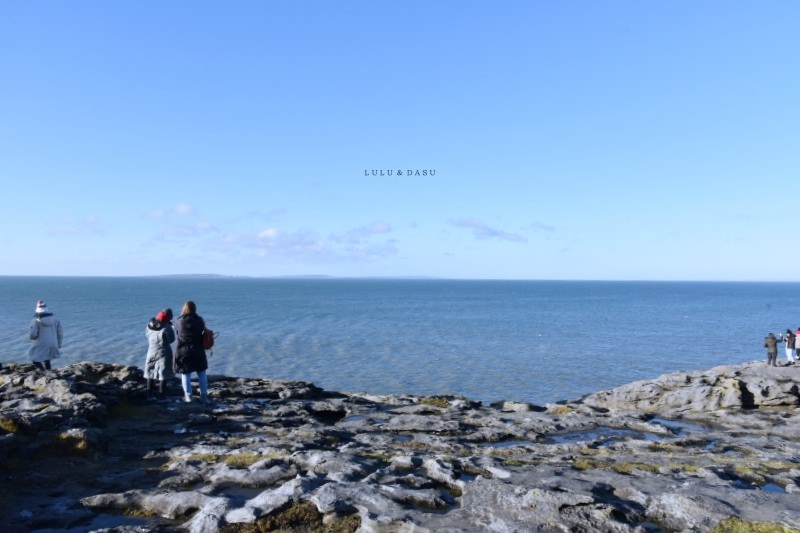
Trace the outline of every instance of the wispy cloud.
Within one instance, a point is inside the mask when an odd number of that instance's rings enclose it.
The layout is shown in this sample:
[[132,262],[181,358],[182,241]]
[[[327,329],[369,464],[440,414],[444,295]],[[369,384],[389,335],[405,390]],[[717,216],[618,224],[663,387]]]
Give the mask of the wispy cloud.
[[165,216],[165,211],[160,209],[152,209],[144,213],[143,218],[151,220],[162,220]]
[[190,205],[185,203],[178,203],[173,209],[175,213],[182,216],[186,216],[191,214],[194,212],[194,208]]
[[186,224],[179,224],[167,226],[162,233],[163,236],[169,238],[181,238],[196,237],[206,235],[212,232],[216,232],[217,228],[211,223],[204,221],[197,221]]
[[473,218],[462,218],[451,222],[456,227],[470,230],[475,238],[480,239],[495,239],[504,240],[512,242],[528,242],[526,237],[491,227],[482,220]]
[[541,222],[535,222],[529,226],[531,229],[538,232],[543,232],[554,233],[556,232],[556,228]]
[[177,239],[182,239],[202,237],[220,231],[215,225],[199,218],[193,206],[183,202],[166,209],[152,209],[144,213],[144,218],[158,223],[160,231],[155,238],[156,241],[173,241]]
[[270,221],[275,220],[287,214],[287,210],[283,208],[275,208],[266,212],[257,210],[248,212],[245,216],[248,218]]
[[[145,213],[144,217],[158,223],[159,231],[150,242],[171,245],[191,246],[195,249],[227,256],[253,253],[254,259],[265,258],[279,261],[325,263],[348,261],[366,261],[398,254],[397,241],[391,237],[392,226],[384,221],[378,221],[327,235],[311,229],[288,229],[281,227],[279,220],[286,214],[284,209],[275,209],[263,211],[252,211],[219,226],[201,220],[194,208],[188,204],[182,203],[167,209],[154,209]],[[254,230],[253,223],[263,226]]]
[[180,217],[191,215],[195,212],[193,206],[183,202],[181,202],[167,209],[159,208],[155,208],[148,211],[143,214],[143,218],[153,220],[162,220],[167,219],[174,215],[178,215]]
[[291,261],[336,262],[347,260],[365,261],[397,254],[397,245],[394,239],[380,238],[391,232],[391,225],[383,222],[376,222],[369,225],[357,227],[340,234],[332,234],[326,237],[310,230],[287,231],[276,227],[268,227],[252,235],[238,235],[230,234],[226,236],[226,246],[247,247],[254,249],[262,256]]
[[391,232],[392,230],[391,226],[387,223],[379,221],[366,226],[362,226],[348,231],[341,235],[336,235],[332,236],[332,240],[347,244],[359,244],[371,238],[376,235],[386,234]]
[[98,217],[94,216],[79,217],[71,216],[65,216],[58,220],[56,224],[48,232],[59,237],[69,236],[105,235],[107,230],[106,223]]

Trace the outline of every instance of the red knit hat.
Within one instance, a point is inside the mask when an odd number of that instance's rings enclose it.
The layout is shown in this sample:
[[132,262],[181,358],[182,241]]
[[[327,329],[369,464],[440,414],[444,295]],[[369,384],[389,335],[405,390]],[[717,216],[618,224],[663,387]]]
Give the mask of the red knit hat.
[[162,311],[160,311],[156,316],[155,318],[159,321],[162,322],[166,322],[168,319],[166,313]]

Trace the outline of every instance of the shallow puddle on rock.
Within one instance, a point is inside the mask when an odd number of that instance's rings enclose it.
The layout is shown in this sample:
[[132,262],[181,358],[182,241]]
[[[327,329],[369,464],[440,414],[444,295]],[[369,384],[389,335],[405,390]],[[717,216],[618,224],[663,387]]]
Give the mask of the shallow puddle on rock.
[[509,440],[507,441],[489,442],[480,444],[482,447],[501,448],[505,448],[519,446],[529,446],[533,444],[533,442],[528,440]]
[[262,488],[245,487],[236,485],[227,485],[218,489],[218,494],[231,500],[229,505],[232,507],[238,507],[243,506],[245,502],[258,496],[268,489]]
[[[149,522],[145,519],[135,518],[122,515],[100,514],[93,517],[91,521],[76,528],[62,529],[56,530],[63,533],[83,533],[87,531],[104,530],[123,527],[130,528],[147,527]],[[55,531],[53,530],[43,530],[46,531]]]
[[772,483],[768,483],[760,487],[760,489],[766,492],[777,493],[784,493],[786,492],[784,488],[779,485]]
[[656,417],[648,421],[651,423],[663,426],[670,430],[673,434],[678,435],[684,434],[687,431],[692,431],[705,432],[709,430],[701,426],[682,422]]
[[592,429],[567,432],[556,434],[552,434],[547,437],[546,442],[553,444],[573,444],[585,441],[602,441],[600,445],[610,445],[620,440],[629,439],[659,440],[659,437],[632,430],[601,427]]
[[763,485],[759,485],[743,479],[737,479],[733,481],[733,487],[746,490],[760,490],[765,492],[782,494],[786,492],[784,488],[774,483],[767,483]]
[[242,407],[249,409],[273,409],[274,407],[271,400],[267,399],[249,399],[242,403]]

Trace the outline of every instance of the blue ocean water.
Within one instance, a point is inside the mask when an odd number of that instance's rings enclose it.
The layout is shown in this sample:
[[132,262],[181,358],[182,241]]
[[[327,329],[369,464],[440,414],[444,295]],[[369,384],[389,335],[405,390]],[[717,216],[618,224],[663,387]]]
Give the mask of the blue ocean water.
[[143,366],[146,347],[144,331],[147,321],[164,307],[172,307],[177,315],[186,299],[194,300],[210,328],[220,332],[210,363],[210,374],[310,381],[328,390],[400,394],[457,394],[486,402],[509,400],[543,403],[578,398],[584,394],[667,373],[763,359],[763,338],[768,331],[780,332],[800,326],[800,283],[493,281],[348,279],[268,279],[205,277],[101,278],[37,277],[0,277],[0,362],[25,362],[28,347],[27,330],[37,299],[44,298],[65,327],[63,356],[54,362],[56,366],[87,360]]

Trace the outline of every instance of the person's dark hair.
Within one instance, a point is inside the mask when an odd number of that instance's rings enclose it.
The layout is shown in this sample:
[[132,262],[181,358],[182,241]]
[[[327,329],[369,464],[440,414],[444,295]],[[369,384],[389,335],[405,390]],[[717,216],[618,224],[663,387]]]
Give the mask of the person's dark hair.
[[182,313],[183,315],[196,313],[196,305],[193,301],[189,300],[184,305],[182,309]]

